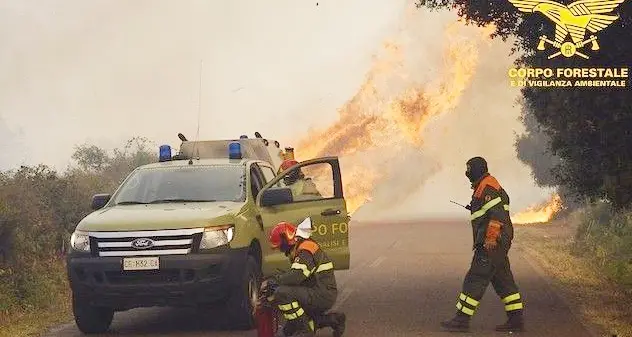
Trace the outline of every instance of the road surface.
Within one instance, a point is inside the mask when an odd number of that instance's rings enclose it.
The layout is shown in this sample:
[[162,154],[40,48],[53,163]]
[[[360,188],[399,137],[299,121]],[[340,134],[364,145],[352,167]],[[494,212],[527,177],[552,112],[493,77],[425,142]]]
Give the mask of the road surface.
[[[439,326],[439,321],[450,318],[454,314],[456,299],[471,258],[471,230],[466,221],[421,221],[417,222],[350,226],[352,257],[350,270],[337,272],[340,292],[337,308],[347,313],[348,322],[346,336],[505,336],[509,334],[493,332],[494,326],[504,321],[505,317],[502,305],[490,285],[472,322],[472,332],[467,334],[442,332]],[[552,288],[544,275],[521,249],[519,239],[509,255],[514,273],[524,299],[528,331],[518,335],[527,336],[591,337],[589,331],[582,326],[580,319],[572,314],[562,297]],[[256,336],[255,331],[222,331],[209,316],[201,316],[190,310],[157,309],[137,309],[116,314],[108,336],[205,336],[209,337]],[[48,332],[47,337],[68,336],[82,336],[72,322]],[[330,329],[319,332],[318,336],[331,336]]]

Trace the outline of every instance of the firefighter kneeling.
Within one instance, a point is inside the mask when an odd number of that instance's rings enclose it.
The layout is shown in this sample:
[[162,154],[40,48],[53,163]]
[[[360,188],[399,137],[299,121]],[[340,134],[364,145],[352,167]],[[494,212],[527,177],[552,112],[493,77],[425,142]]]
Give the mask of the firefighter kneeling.
[[[262,293],[272,293],[271,301],[282,313],[287,322],[283,329],[283,336],[290,336],[299,334],[314,335],[317,329],[325,327],[332,327],[334,337],[340,337],[344,333],[346,316],[342,313],[324,313],[333,307],[337,297],[337,287],[334,272],[333,262],[314,240],[310,239],[311,220],[307,218],[298,228],[286,222],[281,222],[272,229],[269,239],[273,249],[279,249],[293,262],[289,271],[266,280],[262,284]],[[303,228],[304,223],[307,228]]]

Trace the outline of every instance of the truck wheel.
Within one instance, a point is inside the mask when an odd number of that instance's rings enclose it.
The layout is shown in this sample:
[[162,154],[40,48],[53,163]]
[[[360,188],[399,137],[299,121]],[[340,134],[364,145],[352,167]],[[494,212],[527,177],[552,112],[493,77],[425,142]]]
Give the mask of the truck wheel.
[[252,256],[248,256],[246,263],[246,267],[240,281],[239,286],[228,301],[227,306],[227,310],[231,324],[235,329],[248,330],[255,328],[255,319],[254,310],[258,296],[259,289],[261,282],[261,273],[260,268]]
[[113,319],[114,314],[114,310],[110,308],[96,307],[77,299],[73,297],[73,312],[76,324],[80,331],[85,334],[102,333],[107,331]]

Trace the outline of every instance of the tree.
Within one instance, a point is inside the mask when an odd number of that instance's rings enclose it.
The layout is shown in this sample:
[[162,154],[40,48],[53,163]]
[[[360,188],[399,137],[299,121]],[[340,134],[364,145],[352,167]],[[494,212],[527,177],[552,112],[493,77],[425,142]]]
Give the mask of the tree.
[[72,156],[72,159],[76,161],[80,168],[87,171],[100,171],[108,163],[109,159],[108,155],[106,151],[94,145],[83,144],[75,147],[75,151]]
[[[522,91],[526,104],[526,116],[538,122],[541,137],[539,146],[548,146],[551,156],[538,158],[551,164],[552,180],[538,181],[545,185],[556,184],[573,193],[595,199],[605,198],[618,208],[632,205],[632,94],[632,90],[627,86],[623,88],[575,87],[570,88],[544,87],[526,87]],[[632,50],[632,20],[632,2],[626,1],[614,10],[620,18],[598,33],[598,39],[601,49],[588,59],[559,57],[547,60],[547,54],[536,50],[541,35],[555,36],[555,25],[542,15],[521,13],[507,0],[490,1],[476,0],[421,0],[418,5],[434,9],[454,9],[467,23],[481,25],[493,23],[497,28],[491,37],[505,40],[510,36],[516,38],[513,51],[519,55],[515,65],[522,67],[559,68],[593,68],[598,67],[627,68]],[[528,159],[535,172],[539,170],[537,160]],[[517,146],[526,146],[525,139],[518,141]]]

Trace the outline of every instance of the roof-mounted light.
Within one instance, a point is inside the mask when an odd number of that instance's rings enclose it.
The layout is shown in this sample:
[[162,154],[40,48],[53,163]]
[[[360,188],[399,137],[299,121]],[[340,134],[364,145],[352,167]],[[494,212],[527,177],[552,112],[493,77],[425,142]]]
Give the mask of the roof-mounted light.
[[248,136],[246,135],[242,135],[241,134],[240,139],[248,139]]
[[234,142],[229,144],[229,159],[242,159],[241,146],[241,144],[237,142]]
[[159,148],[159,161],[162,162],[166,161],[170,161],[172,157],[171,148],[169,145],[161,145]]

